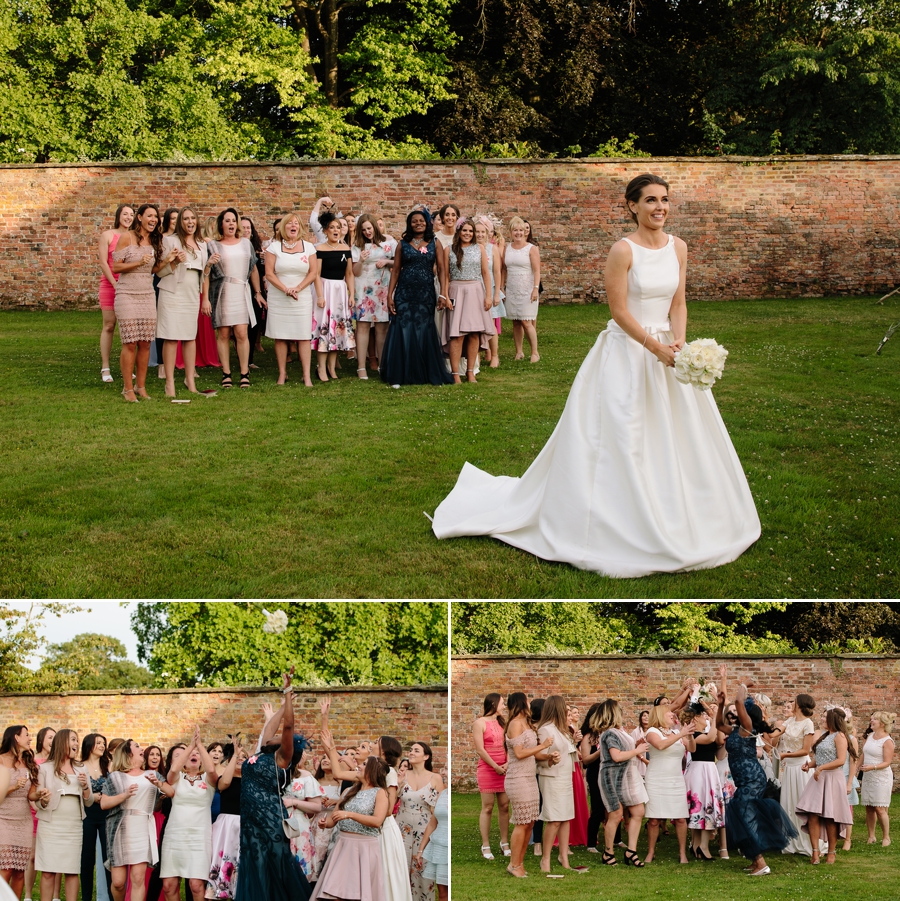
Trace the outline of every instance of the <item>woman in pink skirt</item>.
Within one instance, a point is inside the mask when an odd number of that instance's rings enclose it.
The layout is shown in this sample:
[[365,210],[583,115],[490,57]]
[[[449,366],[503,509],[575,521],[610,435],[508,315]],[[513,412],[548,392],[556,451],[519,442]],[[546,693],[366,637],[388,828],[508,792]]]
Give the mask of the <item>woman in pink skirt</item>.
[[814,762],[802,765],[804,769],[814,769],[813,777],[809,781],[796,806],[796,813],[803,830],[809,833],[812,849],[811,864],[819,864],[819,846],[820,828],[824,825],[828,843],[827,864],[835,863],[838,832],[844,838],[845,826],[853,824],[853,815],[849,804],[843,766],[848,753],[855,758],[856,754],[852,747],[845,715],[841,708],[835,707],[826,711],[826,731],[814,744],[811,752]]
[[505,789],[505,777],[507,766],[507,757],[504,739],[504,718],[505,706],[501,694],[493,692],[484,697],[484,714],[475,720],[472,731],[474,748],[479,758],[477,766],[477,778],[481,801],[479,821],[482,842],[481,853],[486,860],[494,860],[490,847],[490,829],[495,799],[497,803],[500,840],[500,849],[504,856],[510,856],[511,852],[508,843],[509,815],[509,804]]
[[360,780],[344,794],[335,811],[320,821],[320,825],[335,828],[338,833],[337,841],[320,874],[310,901],[320,898],[348,901],[384,901],[384,884],[379,835],[381,827],[389,812],[389,801],[386,785],[387,766],[379,758],[369,757]]

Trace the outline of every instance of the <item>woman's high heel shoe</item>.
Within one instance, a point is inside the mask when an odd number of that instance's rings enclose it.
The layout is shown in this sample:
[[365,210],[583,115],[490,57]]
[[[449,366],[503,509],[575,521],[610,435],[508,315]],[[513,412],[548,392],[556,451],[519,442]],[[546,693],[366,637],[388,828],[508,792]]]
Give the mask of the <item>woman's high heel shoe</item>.
[[509,844],[504,842],[500,842],[500,849],[504,857],[511,857],[511,850]]
[[124,398],[126,402],[133,403],[139,403],[135,393],[134,389],[123,389],[121,393]]
[[624,862],[628,865],[640,868],[644,868],[645,864],[638,856],[636,851],[628,849],[624,853]]

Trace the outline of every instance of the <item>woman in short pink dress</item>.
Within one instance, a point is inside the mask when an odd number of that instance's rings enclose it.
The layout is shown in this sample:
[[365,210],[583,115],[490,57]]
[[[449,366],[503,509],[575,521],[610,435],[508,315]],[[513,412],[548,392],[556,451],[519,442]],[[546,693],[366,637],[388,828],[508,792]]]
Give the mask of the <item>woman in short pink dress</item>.
[[479,758],[477,766],[477,780],[482,803],[479,821],[482,842],[481,853],[486,860],[494,859],[490,847],[490,829],[495,799],[497,803],[500,840],[500,849],[504,856],[511,856],[508,842],[509,806],[505,790],[505,775],[507,767],[507,756],[504,737],[504,719],[505,705],[500,694],[493,691],[484,698],[483,716],[476,719],[473,725],[473,744]]
[[100,341],[101,363],[101,378],[104,383],[114,382],[110,367],[110,357],[116,322],[114,306],[118,275],[112,271],[112,256],[121,237],[130,227],[134,219],[134,210],[129,204],[121,204],[116,210],[113,228],[102,232],[99,243],[99,256],[101,271],[99,286],[99,302],[103,320]]

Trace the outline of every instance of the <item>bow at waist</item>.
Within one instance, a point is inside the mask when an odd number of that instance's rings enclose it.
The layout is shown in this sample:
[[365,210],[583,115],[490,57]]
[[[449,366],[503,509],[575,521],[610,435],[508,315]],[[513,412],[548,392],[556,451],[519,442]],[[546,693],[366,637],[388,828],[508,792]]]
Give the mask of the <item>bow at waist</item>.
[[[652,336],[664,332],[671,332],[671,325],[669,320],[661,323],[643,324],[641,326],[646,333]],[[607,325],[607,331],[623,335],[628,335],[612,318]]]

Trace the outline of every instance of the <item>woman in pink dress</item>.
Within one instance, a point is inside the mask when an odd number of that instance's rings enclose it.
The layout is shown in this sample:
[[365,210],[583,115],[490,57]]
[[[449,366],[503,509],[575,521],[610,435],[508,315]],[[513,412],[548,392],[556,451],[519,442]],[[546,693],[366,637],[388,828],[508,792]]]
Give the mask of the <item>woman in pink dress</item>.
[[481,853],[486,860],[494,860],[490,847],[490,830],[495,798],[497,802],[501,852],[508,857],[511,853],[508,842],[509,820],[509,806],[505,788],[505,775],[507,767],[507,756],[504,737],[504,722],[505,705],[500,693],[493,692],[484,697],[484,714],[475,720],[472,731],[474,748],[479,758],[477,766],[477,779],[482,802],[479,823],[482,841]]
[[112,256],[121,237],[130,227],[134,219],[134,210],[129,204],[121,204],[116,210],[113,228],[102,232],[99,243],[99,255],[101,274],[99,285],[99,302],[103,320],[100,341],[101,363],[101,378],[103,382],[110,383],[114,381],[110,367],[110,357],[116,322],[114,306],[118,275],[112,271]]
[[[576,755],[572,777],[575,812],[575,816],[569,823],[569,846],[587,846],[587,826],[590,815],[585,777],[580,755]],[[569,731],[577,748],[583,736],[579,728],[580,712],[578,706],[567,706],[567,720]]]

